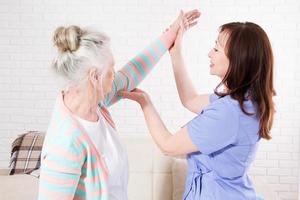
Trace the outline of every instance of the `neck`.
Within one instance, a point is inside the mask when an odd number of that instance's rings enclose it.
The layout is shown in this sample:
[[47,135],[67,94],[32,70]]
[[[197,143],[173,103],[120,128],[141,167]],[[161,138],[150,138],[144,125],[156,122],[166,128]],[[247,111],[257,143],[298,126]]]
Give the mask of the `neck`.
[[75,115],[83,119],[90,121],[94,121],[94,122],[98,121],[98,117],[97,113],[98,105],[96,98],[86,92],[80,91],[74,88],[73,88],[63,93],[63,98],[65,106]]

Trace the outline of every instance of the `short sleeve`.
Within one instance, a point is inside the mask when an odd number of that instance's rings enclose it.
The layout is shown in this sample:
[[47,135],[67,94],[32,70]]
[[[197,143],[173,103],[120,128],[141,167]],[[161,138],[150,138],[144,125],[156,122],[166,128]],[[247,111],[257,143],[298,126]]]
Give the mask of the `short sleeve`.
[[187,124],[188,133],[192,141],[198,148],[201,153],[206,154],[210,154],[217,151],[222,149],[236,141],[238,129],[239,120],[238,113],[235,107],[228,102],[222,99],[216,100],[212,103],[206,108],[196,117]]
[[212,93],[209,97],[209,102],[211,103],[220,98],[219,97],[219,96],[214,93]]

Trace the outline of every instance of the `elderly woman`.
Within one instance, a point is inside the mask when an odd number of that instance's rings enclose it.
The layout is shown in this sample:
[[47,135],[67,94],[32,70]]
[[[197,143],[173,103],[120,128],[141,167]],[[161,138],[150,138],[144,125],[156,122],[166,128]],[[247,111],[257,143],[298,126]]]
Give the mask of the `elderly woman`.
[[41,168],[39,187],[39,199],[96,199],[127,200],[128,168],[127,155],[120,142],[112,119],[107,108],[119,100],[117,93],[121,90],[131,91],[141,82],[163,55],[173,44],[180,25],[183,21],[186,28],[193,26],[200,15],[196,9],[177,18],[170,28],[144,50],[131,60],[119,71],[115,73],[114,68],[114,60],[109,45],[109,39],[105,34],[74,26],[57,28],[54,35],[54,43],[58,50],[58,55],[53,64],[53,68],[69,82],[68,88],[59,93],[47,132],[42,151]]

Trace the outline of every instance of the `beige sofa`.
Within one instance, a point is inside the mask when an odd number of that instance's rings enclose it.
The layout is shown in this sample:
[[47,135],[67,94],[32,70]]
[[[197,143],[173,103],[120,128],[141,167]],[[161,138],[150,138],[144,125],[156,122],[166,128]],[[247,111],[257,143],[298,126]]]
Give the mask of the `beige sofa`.
[[[130,173],[128,193],[129,200],[180,200],[184,187],[184,182],[186,170],[186,163],[185,159],[173,158],[167,157],[161,154],[149,136],[145,135],[127,135],[125,136],[121,136],[122,141],[127,149],[130,167]],[[17,175],[7,176],[7,170],[0,170],[0,200],[15,200],[20,199],[29,200],[37,198],[38,183],[38,179],[30,175]],[[265,200],[277,200],[275,193],[263,180],[252,177],[258,194],[264,197]]]

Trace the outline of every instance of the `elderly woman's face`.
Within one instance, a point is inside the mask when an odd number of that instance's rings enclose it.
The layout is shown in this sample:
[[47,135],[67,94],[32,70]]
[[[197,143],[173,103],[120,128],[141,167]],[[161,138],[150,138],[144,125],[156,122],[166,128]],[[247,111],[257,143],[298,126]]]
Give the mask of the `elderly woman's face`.
[[114,79],[115,72],[114,67],[114,59],[112,55],[111,54],[108,64],[110,66],[107,66],[107,70],[104,72],[103,77],[102,83],[103,85],[103,90],[104,96],[110,92],[111,92],[112,88],[112,83]]

